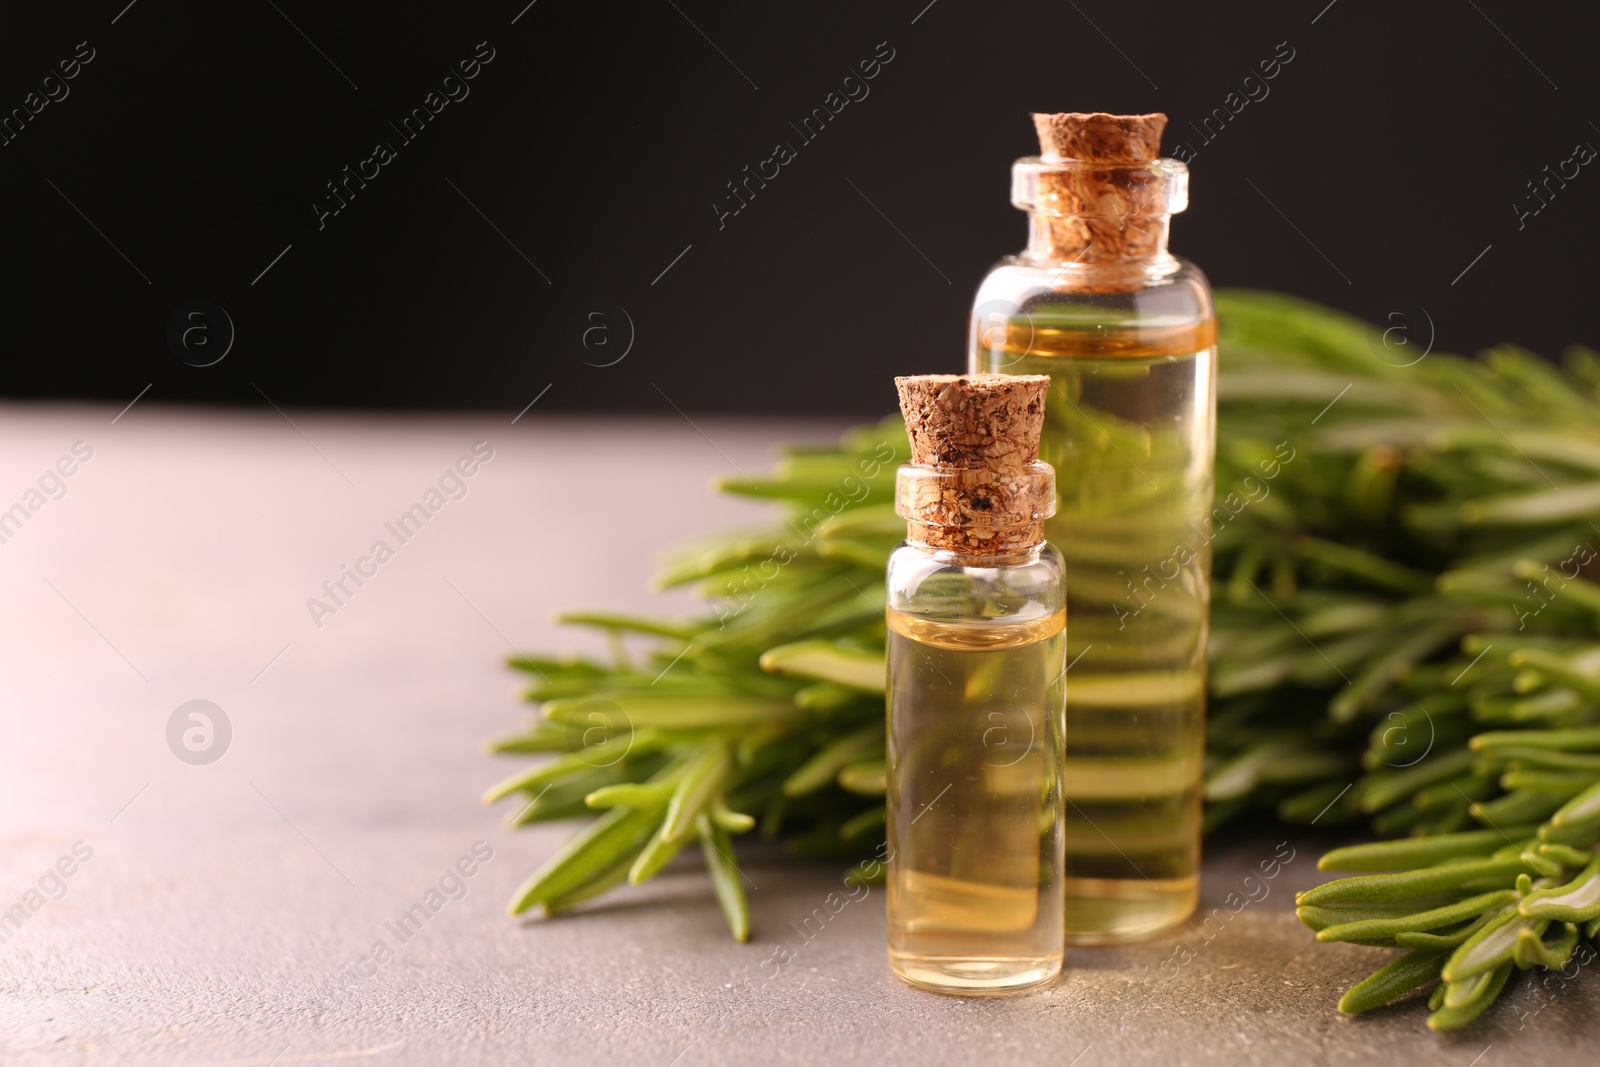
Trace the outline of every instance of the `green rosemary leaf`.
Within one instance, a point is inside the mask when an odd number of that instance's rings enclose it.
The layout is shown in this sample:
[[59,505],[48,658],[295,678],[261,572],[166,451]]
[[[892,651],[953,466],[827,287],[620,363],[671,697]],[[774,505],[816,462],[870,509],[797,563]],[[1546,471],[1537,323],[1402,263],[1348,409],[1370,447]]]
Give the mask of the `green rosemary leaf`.
[[1351,722],[1361,712],[1369,709],[1410,666],[1433,655],[1455,641],[1465,628],[1466,620],[1458,616],[1438,621],[1419,629],[1387,652],[1371,659],[1329,705],[1329,714],[1336,722]]
[[619,807],[647,807],[670,796],[661,784],[629,782],[606,786],[587,793],[584,798],[586,806],[596,809],[603,809]]
[[1563,797],[1544,792],[1526,791],[1516,791],[1487,802],[1474,802],[1471,808],[1474,818],[1491,826],[1520,822],[1531,822],[1547,818],[1562,805]]
[[882,653],[868,653],[841,647],[826,641],[803,641],[773,648],[760,655],[760,665],[764,670],[775,673],[797,675],[846,686],[867,692],[883,692],[886,684],[884,660]]
[[572,786],[564,785],[554,787],[522,807],[509,813],[504,820],[504,825],[510,830],[537,823],[566,820],[579,817],[587,813],[587,808],[582,798],[582,791],[588,787],[588,782]]
[[597,612],[562,612],[557,614],[556,621],[572,625],[582,625],[600,629],[659,636],[686,642],[691,641],[699,626],[649,617]]
[[1597,776],[1593,774],[1527,770],[1516,766],[1502,775],[1499,781],[1500,787],[1509,792],[1521,790],[1542,793],[1568,798],[1574,797],[1595,785]]
[[1533,492],[1500,494],[1469,501],[1461,505],[1460,514],[1464,521],[1473,524],[1531,525],[1589,516],[1600,510],[1600,482],[1590,482]]
[[509,909],[512,915],[520,914],[549,900],[567,898],[578,891],[612,874],[620,863],[631,859],[650,840],[661,820],[661,809],[614,808],[602,815],[567,843],[515,893]]
[[676,842],[685,838],[693,826],[694,820],[708,804],[713,796],[722,786],[732,766],[731,752],[726,741],[717,738],[706,746],[689,762],[671,797],[660,835],[667,842]]
[[1600,777],[1600,754],[1568,752],[1542,748],[1507,746],[1491,750],[1492,754],[1504,762],[1514,761],[1526,766],[1543,768],[1581,770]]
[[729,808],[724,798],[720,795],[713,798],[709,811],[710,817],[717,827],[731,834],[749,832],[756,824],[753,816]]
[[1472,739],[1471,745],[1474,749],[1492,751],[1503,748],[1520,747],[1574,751],[1589,751],[1600,750],[1600,728],[1591,728],[1556,730],[1530,730],[1499,732],[1481,734]]
[[1340,1011],[1351,1014],[1367,1011],[1387,1004],[1408,992],[1437,979],[1444,959],[1443,953],[1415,950],[1390,962],[1348,990],[1337,1003]]
[[1553,826],[1560,827],[1600,818],[1600,780],[1563,805],[1549,818]]
[[1520,560],[1512,565],[1512,573],[1518,578],[1527,581],[1540,581],[1550,578],[1560,583],[1557,588],[1564,599],[1574,601],[1591,611],[1600,611],[1600,585],[1580,577],[1569,577],[1563,574],[1554,574],[1551,565],[1534,560]]
[[1565,967],[1573,954],[1579,938],[1578,926],[1571,922],[1553,923],[1551,929],[1556,930],[1556,937],[1549,939],[1542,938],[1532,930],[1521,930],[1514,953],[1514,961],[1519,968],[1525,970],[1538,966],[1557,971]]
[[655,876],[688,842],[687,837],[681,837],[670,840],[664,834],[666,827],[664,823],[657,831],[634,860],[627,874],[627,880],[632,884],[640,884]]
[[1430,1012],[1437,1012],[1443,1008],[1445,997],[1449,990],[1449,986],[1441,981],[1430,994],[1428,1001],[1428,1008]]
[[1564,844],[1582,849],[1591,847],[1600,842],[1600,818],[1567,824],[1558,827],[1548,821],[1540,826],[1537,832],[1539,843]]
[[845,767],[856,762],[863,756],[882,749],[884,745],[884,724],[880,721],[871,723],[851,733],[843,735],[825,746],[785,780],[782,787],[784,794],[791,797],[806,795],[831,784]]
[[1439,933],[1420,931],[1403,931],[1395,933],[1394,938],[1397,945],[1408,948],[1442,952],[1457,947],[1495,918],[1496,912],[1486,912],[1474,921],[1462,924],[1455,928]]
[[1464,805],[1492,796],[1498,788],[1496,781],[1491,777],[1480,777],[1474,774],[1466,774],[1416,791],[1411,798],[1412,803],[1422,810],[1432,810],[1443,807],[1451,807],[1460,803]]
[[1531,648],[1517,650],[1507,659],[1511,666],[1529,668],[1592,699],[1600,699],[1600,676],[1590,670],[1573,656]]
[[1496,969],[1459,982],[1446,983],[1440,986],[1442,993],[1438,1007],[1430,1000],[1430,1008],[1435,1009],[1426,1021],[1429,1028],[1439,1031],[1449,1031],[1462,1028],[1477,1018],[1493,1003],[1503,989],[1513,968],[1513,963],[1507,962]]
[[519,798],[520,805],[507,814],[506,825],[513,828],[534,823],[576,817],[588,813],[587,797],[600,790],[629,781],[639,776],[635,769],[621,764],[589,770],[545,787],[524,802]]
[[842,508],[848,499],[841,490],[841,476],[818,470],[805,470],[771,478],[748,479],[742,476],[723,477],[715,480],[714,485],[718,490],[734,495],[787,501],[827,508],[836,499]]
[[1457,775],[1469,768],[1474,756],[1470,749],[1463,748],[1453,752],[1435,753],[1413,766],[1402,770],[1377,772],[1367,776],[1357,787],[1355,802],[1361,810],[1371,814],[1411,796],[1424,787]]
[[1475,919],[1484,912],[1518,902],[1519,896],[1514,890],[1501,890],[1475,896],[1457,903],[1404,916],[1353,921],[1323,928],[1317,932],[1317,941],[1345,941],[1392,936],[1401,932],[1427,931]]
[[566,751],[570,745],[566,730],[549,723],[539,722],[526,730],[494,738],[485,743],[486,750],[495,754],[534,754]]
[[862,538],[897,542],[905,536],[905,520],[897,514],[893,504],[863,506],[851,509],[824,520],[817,528],[817,535],[825,540],[837,538]]
[[885,794],[887,769],[884,760],[878,759],[853,763],[842,768],[837,776],[838,784],[847,791],[866,796],[881,796]]
[[882,828],[886,823],[886,808],[880,807],[869,808],[843,824],[839,830],[839,836],[845,841],[853,841],[875,831],[881,832]]
[[1581,923],[1600,918],[1600,858],[1596,858],[1574,879],[1567,884],[1536,890],[1519,904],[1519,913],[1525,917],[1557,920],[1567,923]]
[[571,753],[557,758],[503,780],[485,792],[482,799],[485,804],[492,804],[516,792],[538,793],[541,786],[553,783],[566,776],[595,770],[591,756],[587,753]]
[[1276,809],[1278,817],[1286,822],[1309,823],[1315,820],[1324,825],[1349,821],[1357,817],[1353,811],[1335,806],[1348,792],[1348,785],[1326,780],[1280,801]]
[[[1541,936],[1551,920],[1521,915],[1516,907],[1510,907],[1457,947],[1442,967],[1441,977],[1452,985],[1492,971],[1512,959],[1516,951],[1519,937],[1523,932],[1530,932],[1536,937]],[[1447,995],[1446,1006],[1454,1006]]]
[[578,904],[598,896],[623,883],[626,879],[630,866],[629,857],[625,854],[606,873],[575,890],[564,895],[547,899],[543,903],[545,914],[554,916],[566,912]]
[[1519,874],[1527,873],[1531,868],[1521,857],[1514,858],[1477,860],[1452,863],[1410,871],[1356,876],[1332,881],[1298,894],[1296,903],[1314,905],[1395,901],[1456,889],[1482,882],[1502,882],[1509,886]]
[[888,556],[898,542],[898,538],[894,541],[872,541],[832,537],[819,540],[816,550],[820,558],[846,561],[875,570],[885,566]]
[[829,682],[819,682],[804,687],[796,692],[794,699],[796,705],[802,709],[818,711],[836,711],[861,702],[863,698],[863,691],[858,689]]
[[1592,859],[1592,853],[1571,847],[1565,844],[1556,844],[1547,843],[1538,845],[1536,851],[1541,855],[1563,866],[1582,868]]
[[558,723],[582,722],[584,715],[596,706],[595,701],[601,701],[606,708],[620,713],[620,720],[635,729],[649,727],[683,730],[755,725],[797,718],[801,713],[792,703],[746,697],[711,695],[700,697],[669,694],[660,695],[602,691],[589,698],[564,698],[545,702],[540,711],[548,720]]
[[537,674],[546,677],[571,675],[593,677],[606,674],[610,669],[601,664],[578,657],[571,656],[561,657],[547,657],[518,654],[507,659],[507,665],[513,669]]
[[1299,554],[1305,559],[1341,570],[1350,575],[1382,587],[1404,592],[1421,593],[1430,590],[1433,585],[1433,576],[1390,562],[1361,549],[1306,536],[1295,544]]
[[738,943],[748,940],[750,929],[750,915],[742,881],[743,877],[736,864],[732,844],[727,832],[706,816],[700,816],[697,821],[703,853],[710,873],[714,891],[733,937]]

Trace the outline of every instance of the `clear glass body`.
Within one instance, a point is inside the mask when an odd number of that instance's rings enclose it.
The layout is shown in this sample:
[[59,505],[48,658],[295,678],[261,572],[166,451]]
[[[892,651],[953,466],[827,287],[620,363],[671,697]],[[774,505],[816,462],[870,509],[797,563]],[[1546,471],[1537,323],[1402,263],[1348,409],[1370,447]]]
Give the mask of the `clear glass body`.
[[[1166,214],[1146,218],[1149,254],[1123,257],[1061,243],[1062,225],[1041,203],[1020,197],[1030,214],[1030,247],[997,263],[976,293],[969,343],[971,371],[1051,375],[1041,459],[1057,469],[1057,509],[1046,534],[1065,559],[1069,632],[1065,746],[1065,930],[1068,944],[1108,943],[1150,937],[1187,919],[1197,902],[1203,777],[1205,660],[1208,624],[1215,415],[1215,321],[1209,285],[1196,267],[1166,253]],[[1033,182],[1041,161],[1021,160]]]
[[1063,956],[1061,736],[1064,720],[1065,617],[1061,558],[1047,543],[998,560],[957,555],[909,542],[893,552],[888,565],[887,838],[889,850],[887,898],[890,964],[899,978],[926,989],[964,995],[1012,992],[1050,981],[1060,972]]

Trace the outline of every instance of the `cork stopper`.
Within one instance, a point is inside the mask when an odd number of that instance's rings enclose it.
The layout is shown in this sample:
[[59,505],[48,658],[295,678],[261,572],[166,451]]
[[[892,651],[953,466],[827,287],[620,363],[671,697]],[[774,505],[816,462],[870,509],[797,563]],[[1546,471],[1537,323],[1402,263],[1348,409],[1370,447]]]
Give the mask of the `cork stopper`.
[[969,375],[926,375],[895,378],[911,447],[911,464],[900,469],[897,487],[897,511],[908,520],[908,537],[932,548],[979,556],[1009,556],[1043,540],[1043,520],[1055,511],[1054,471],[1037,460],[1049,379],[1047,375]]
[[1053,205],[1051,214],[1043,220],[1054,257],[1086,263],[1108,263],[1151,256],[1164,249],[1168,219],[1152,208],[1164,202],[1163,178],[1157,170],[1140,165],[1156,162],[1167,117],[1160,113],[1124,116],[1101,113],[1033,113],[1042,161],[1065,165],[1059,172],[1042,175],[1039,183]]
[[895,378],[911,446],[911,463],[921,466],[1016,471],[1037,460],[1045,401],[1050,379],[1047,375],[976,374],[972,375],[922,375]]
[[1127,116],[1102,113],[1034,113],[1032,117],[1039,138],[1041,156],[1048,161],[1071,160],[1118,164],[1148,162],[1159,158],[1160,140],[1168,117],[1161,113]]

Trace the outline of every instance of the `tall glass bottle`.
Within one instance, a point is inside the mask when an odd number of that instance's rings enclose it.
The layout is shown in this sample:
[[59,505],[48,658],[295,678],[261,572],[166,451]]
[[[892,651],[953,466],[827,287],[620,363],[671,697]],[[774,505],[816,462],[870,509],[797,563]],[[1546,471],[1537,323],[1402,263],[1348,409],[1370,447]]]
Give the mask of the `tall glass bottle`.
[[1043,521],[1054,508],[1053,472],[1035,459],[1047,378],[929,376],[898,379],[914,460],[897,474],[897,511],[908,520],[907,540],[889,559],[887,578],[888,672],[887,740],[888,927],[890,964],[898,977],[925,988],[958,995],[1008,992],[1048,982],[1063,962],[1060,745],[1064,710],[1064,609],[1061,558],[1044,540]]
[[1051,376],[1041,456],[1057,470],[1058,507],[1046,534],[1065,559],[1070,630],[1067,653],[1065,926],[1068,943],[1106,943],[1148,937],[1187,919],[1197,900],[1203,773],[1203,732],[1215,427],[1215,321],[1209,285],[1197,267],[1167,252],[1169,217],[1187,206],[1188,169],[1179,161],[1157,158],[1164,116],[1034,115],[1043,154],[1013,164],[1012,202],[1028,213],[1029,246],[994,266],[976,293],[969,340],[972,371]]

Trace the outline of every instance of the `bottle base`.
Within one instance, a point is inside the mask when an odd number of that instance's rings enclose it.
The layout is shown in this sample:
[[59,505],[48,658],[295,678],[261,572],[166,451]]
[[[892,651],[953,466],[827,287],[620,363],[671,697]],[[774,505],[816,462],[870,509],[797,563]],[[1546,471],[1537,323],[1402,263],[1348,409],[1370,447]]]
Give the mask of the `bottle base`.
[[1038,988],[1055,980],[1062,969],[1062,958],[1058,956],[1035,958],[990,958],[910,955],[890,952],[891,968],[897,977],[913,986],[938,993],[963,996],[1003,995]]
[[1198,878],[1160,880],[1072,878],[1064,880],[1065,902],[1065,944],[1076,946],[1111,945],[1145,940],[1157,937],[1184,923],[1193,914],[1198,902]]

